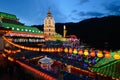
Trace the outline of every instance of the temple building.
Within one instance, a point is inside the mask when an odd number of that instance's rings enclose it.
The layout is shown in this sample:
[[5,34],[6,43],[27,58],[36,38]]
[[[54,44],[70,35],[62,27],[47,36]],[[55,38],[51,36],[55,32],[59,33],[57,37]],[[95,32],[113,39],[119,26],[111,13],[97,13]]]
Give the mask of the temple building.
[[54,37],[55,35],[55,23],[54,18],[53,18],[51,13],[49,8],[47,15],[47,16],[44,21],[44,34],[48,37]]
[[55,27],[55,22],[51,12],[50,9],[49,9],[46,17],[44,21],[44,31],[45,39],[48,40],[61,40],[62,39],[62,35],[61,35],[57,33],[56,34]]

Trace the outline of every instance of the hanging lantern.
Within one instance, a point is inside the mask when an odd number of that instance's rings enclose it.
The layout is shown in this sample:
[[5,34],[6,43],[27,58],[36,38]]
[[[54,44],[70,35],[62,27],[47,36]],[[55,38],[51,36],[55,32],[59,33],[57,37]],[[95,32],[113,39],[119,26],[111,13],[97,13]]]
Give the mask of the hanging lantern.
[[52,52],[54,52],[55,51],[53,47],[51,51]]
[[72,54],[73,50],[72,52],[72,48],[69,48],[69,53]]
[[73,53],[76,54],[78,53],[76,48],[75,50],[74,48]]
[[63,50],[63,48],[60,48],[60,52],[64,51]]
[[41,50],[42,53],[44,51],[42,47]]
[[103,55],[102,51],[98,51],[97,55],[99,58],[103,57]]
[[52,48],[49,48],[49,52],[52,52]]
[[54,52],[57,52],[57,48],[56,49],[55,47]]
[[83,55],[83,50],[81,50],[83,49],[79,50],[78,54],[81,55]]
[[89,53],[88,52],[88,50],[84,50],[84,54],[86,57]]
[[105,57],[108,58],[110,58],[111,57],[110,52],[106,51],[105,53]]
[[46,52],[50,51],[48,50],[50,49],[46,48]]
[[61,52],[61,49],[59,48],[56,50],[59,52]]
[[118,52],[115,52],[114,55],[114,59],[118,59],[116,60],[120,59],[120,56]]
[[91,51],[90,54],[90,56],[94,57],[95,55],[95,51]]
[[68,52],[68,48],[65,48],[64,51],[66,54]]

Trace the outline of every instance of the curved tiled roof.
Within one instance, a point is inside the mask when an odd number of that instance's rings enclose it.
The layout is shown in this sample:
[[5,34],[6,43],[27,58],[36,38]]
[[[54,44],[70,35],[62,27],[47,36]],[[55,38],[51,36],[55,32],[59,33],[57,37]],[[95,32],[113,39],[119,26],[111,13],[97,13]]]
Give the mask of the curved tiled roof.
[[38,29],[39,28],[28,26],[19,25],[7,23],[2,23],[2,26],[6,28],[12,28],[12,31],[24,32],[37,33],[42,34],[43,32]]
[[2,12],[0,12],[0,17],[7,18],[7,19],[11,19],[18,20],[16,16],[15,15]]

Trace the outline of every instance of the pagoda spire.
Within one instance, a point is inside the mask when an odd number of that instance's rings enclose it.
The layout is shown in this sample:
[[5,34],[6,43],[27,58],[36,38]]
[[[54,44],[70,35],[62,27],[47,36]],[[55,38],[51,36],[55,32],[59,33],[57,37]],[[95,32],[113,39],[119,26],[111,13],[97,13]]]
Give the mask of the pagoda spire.
[[50,7],[48,10],[47,17],[52,17],[52,15],[50,9]]

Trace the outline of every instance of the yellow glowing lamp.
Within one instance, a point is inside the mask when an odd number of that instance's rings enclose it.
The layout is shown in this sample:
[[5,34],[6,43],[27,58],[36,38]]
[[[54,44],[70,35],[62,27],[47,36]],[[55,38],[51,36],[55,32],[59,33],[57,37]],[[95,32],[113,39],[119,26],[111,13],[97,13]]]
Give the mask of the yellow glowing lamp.
[[94,57],[95,55],[95,51],[91,51],[90,54],[90,56]]
[[78,53],[76,48],[75,50],[74,48],[73,53],[76,54]]
[[50,51],[48,52],[52,52],[52,49],[51,48],[47,49]]
[[54,52],[55,51],[53,47],[51,51],[52,52]]
[[111,58],[110,52],[106,51],[105,54],[106,59],[107,58]]
[[65,48],[64,51],[66,54],[68,52],[68,48]]
[[50,49],[46,48],[46,52],[50,51],[48,50]]
[[102,51],[98,51],[97,57],[98,56],[99,58],[103,57],[103,55]]
[[87,49],[86,51],[85,49],[84,54],[86,56],[89,54]]
[[59,48],[58,47],[57,52],[60,52],[62,50]]
[[71,54],[73,52],[72,48],[69,48],[69,53]]
[[120,56],[118,52],[115,52],[114,59],[118,59],[116,60],[120,59]]
[[44,51],[42,47],[41,49],[42,53]]
[[79,55],[83,55],[83,50],[79,50],[78,53]]

